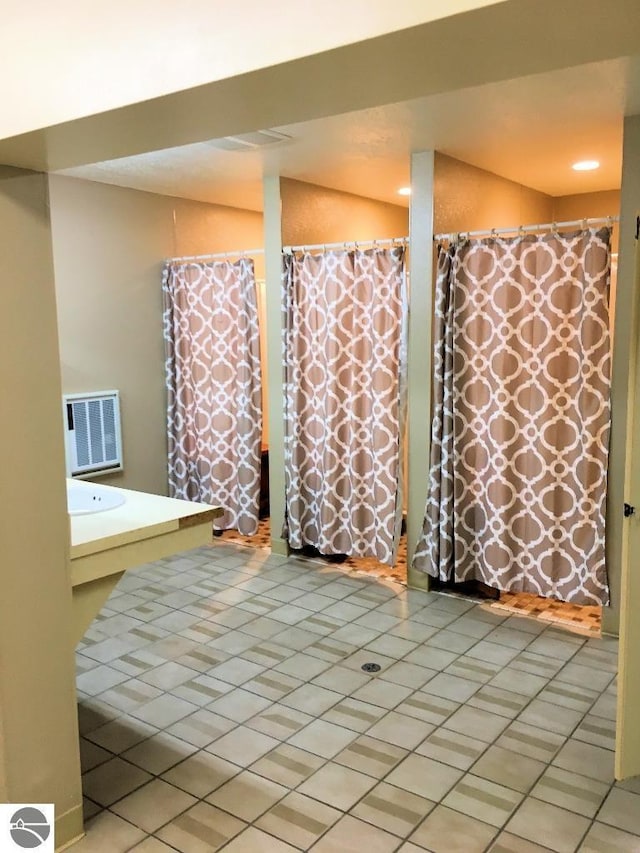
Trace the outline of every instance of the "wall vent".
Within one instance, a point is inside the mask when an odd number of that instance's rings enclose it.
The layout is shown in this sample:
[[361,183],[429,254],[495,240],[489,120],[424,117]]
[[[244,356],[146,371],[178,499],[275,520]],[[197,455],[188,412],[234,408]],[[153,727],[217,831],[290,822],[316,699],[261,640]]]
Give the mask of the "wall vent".
[[104,391],[89,393],[63,395],[63,402],[67,476],[78,478],[89,476],[93,477],[123,469],[119,395],[119,391]]
[[293,138],[276,130],[266,129],[244,134],[236,136],[232,136],[211,140],[207,143],[212,147],[228,151],[250,151],[288,141]]

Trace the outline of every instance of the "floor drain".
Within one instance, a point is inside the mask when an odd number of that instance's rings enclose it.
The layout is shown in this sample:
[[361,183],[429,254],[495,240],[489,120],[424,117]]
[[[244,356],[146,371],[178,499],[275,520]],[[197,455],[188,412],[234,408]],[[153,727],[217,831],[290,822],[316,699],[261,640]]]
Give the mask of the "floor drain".
[[372,673],[379,672],[381,668],[379,664],[375,663],[366,663],[361,667],[363,671]]

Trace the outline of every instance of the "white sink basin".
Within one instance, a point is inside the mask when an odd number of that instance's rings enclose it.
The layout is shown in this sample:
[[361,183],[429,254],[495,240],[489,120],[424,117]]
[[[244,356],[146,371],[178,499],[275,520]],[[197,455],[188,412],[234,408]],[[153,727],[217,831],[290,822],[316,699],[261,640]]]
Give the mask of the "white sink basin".
[[68,513],[72,516],[89,514],[107,511],[123,505],[126,501],[126,496],[117,491],[95,484],[67,482],[67,499]]

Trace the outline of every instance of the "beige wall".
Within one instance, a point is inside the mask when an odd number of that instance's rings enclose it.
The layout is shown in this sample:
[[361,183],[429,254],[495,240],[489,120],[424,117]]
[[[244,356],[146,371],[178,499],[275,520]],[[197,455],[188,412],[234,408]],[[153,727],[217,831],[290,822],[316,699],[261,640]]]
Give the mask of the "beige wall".
[[436,153],[434,180],[434,229],[436,233],[476,230],[514,226],[525,224],[551,222],[553,210],[552,197],[440,153]]
[[[161,266],[166,257],[262,247],[262,214],[184,200],[54,175],[50,177],[51,213],[63,389],[68,393],[116,388],[121,394],[124,471],[101,478],[101,482],[166,495],[166,407],[162,318]],[[263,275],[263,259],[259,257],[255,268],[258,276]]]
[[81,795],[71,611],[71,591],[68,560],[69,528],[66,506],[58,344],[46,176],[0,166],[0,272],[3,301],[0,324],[3,357],[0,361],[0,385],[3,395],[3,416],[0,420],[0,443],[4,450],[0,483],[0,540],[2,544],[0,612],[0,716],[3,724],[0,745],[0,800],[7,802],[56,803],[58,845],[69,841],[82,831]]
[[408,236],[408,211],[407,207],[397,206],[304,182],[283,178],[281,182],[282,216],[282,237],[284,246],[293,245],[327,243]]

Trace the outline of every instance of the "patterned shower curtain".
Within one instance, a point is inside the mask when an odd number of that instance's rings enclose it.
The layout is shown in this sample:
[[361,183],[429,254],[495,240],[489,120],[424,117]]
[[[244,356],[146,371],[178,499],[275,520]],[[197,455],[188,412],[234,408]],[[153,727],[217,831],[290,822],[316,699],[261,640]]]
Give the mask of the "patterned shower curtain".
[[444,581],[477,580],[502,591],[523,591],[580,604],[608,604],[604,540],[610,410],[610,352],[608,302],[610,267],[610,229],[590,230],[573,233],[472,240],[439,251],[434,332],[434,405],[431,453],[430,488],[423,530],[412,565]]
[[168,448],[169,492],[172,497],[221,505],[226,511],[215,523],[218,529],[236,528],[245,535],[254,535],[258,526],[262,425],[260,353],[255,279],[252,259],[242,259],[236,262],[167,263],[163,271],[164,321],[168,399]]
[[406,302],[403,247],[331,251],[321,254],[284,255],[285,438],[286,532],[291,547],[315,546],[324,555],[343,554],[374,557],[393,566],[395,562],[401,517],[401,467],[400,438],[402,430],[406,334]]

